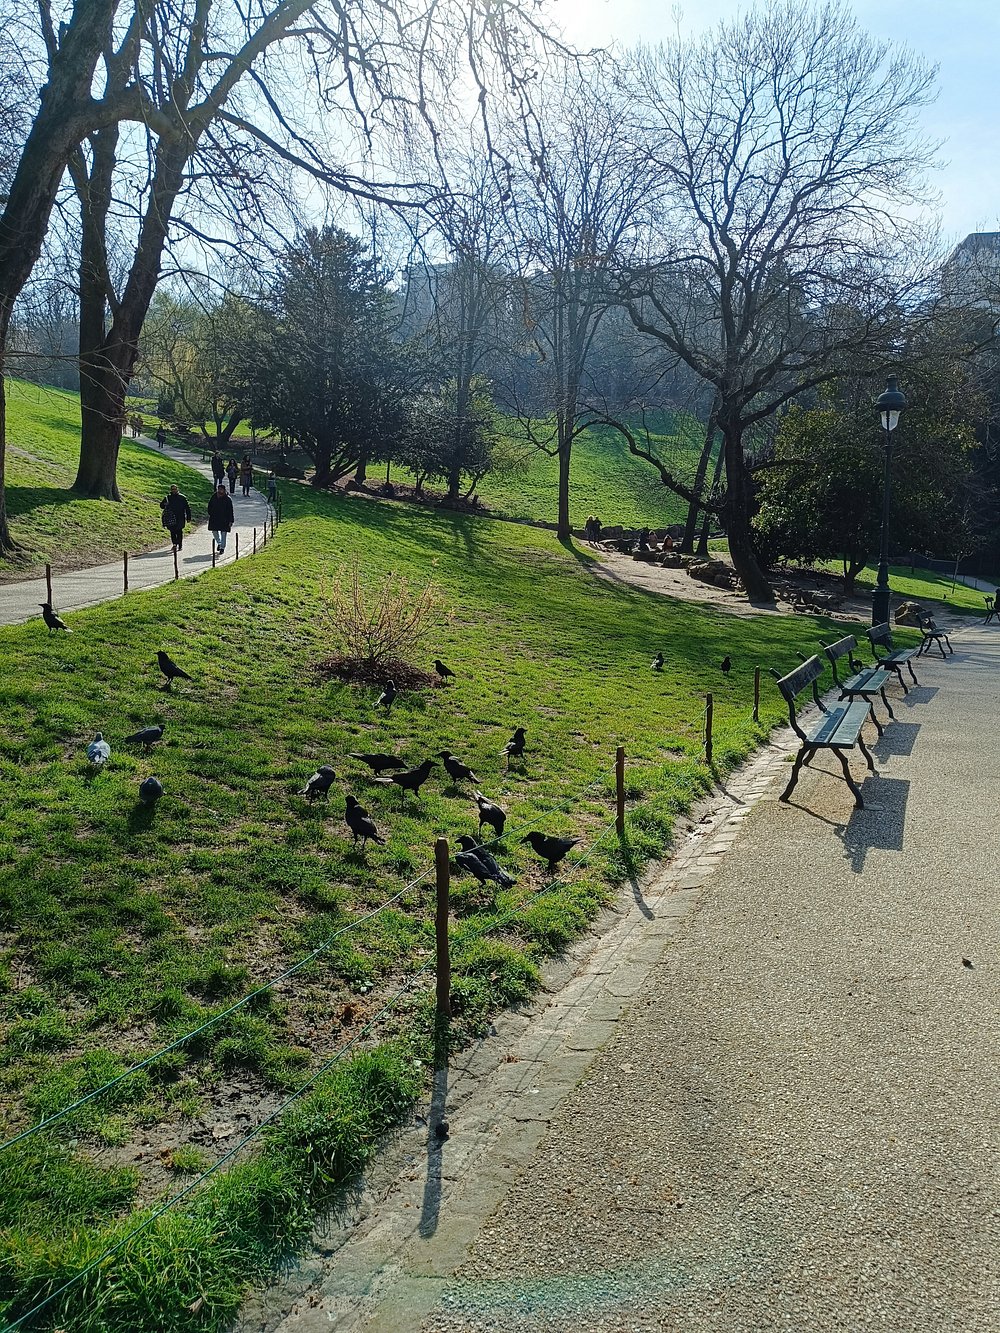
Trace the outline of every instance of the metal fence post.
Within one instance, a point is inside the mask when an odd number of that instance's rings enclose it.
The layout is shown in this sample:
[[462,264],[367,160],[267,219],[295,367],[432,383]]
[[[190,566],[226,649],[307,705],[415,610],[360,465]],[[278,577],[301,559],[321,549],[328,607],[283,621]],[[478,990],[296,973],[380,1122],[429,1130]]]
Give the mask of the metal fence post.
[[616,752],[615,774],[616,778],[616,829],[619,834],[624,834],[625,828],[625,752],[624,747],[618,746]]
[[51,606],[53,601],[52,586],[52,578],[51,565],[46,562],[45,569],[45,573],[47,593],[47,600]]
[[760,692],[761,676],[761,669],[758,665],[754,671],[754,692],[753,719],[754,723],[759,723]]
[[705,723],[705,762],[711,766],[713,759],[713,725],[714,703],[712,693],[707,693],[706,698]]
[[128,555],[127,550],[123,550],[123,594],[127,593],[129,589],[128,572]]
[[238,529],[235,534],[235,559],[238,560],[239,558],[239,534]]

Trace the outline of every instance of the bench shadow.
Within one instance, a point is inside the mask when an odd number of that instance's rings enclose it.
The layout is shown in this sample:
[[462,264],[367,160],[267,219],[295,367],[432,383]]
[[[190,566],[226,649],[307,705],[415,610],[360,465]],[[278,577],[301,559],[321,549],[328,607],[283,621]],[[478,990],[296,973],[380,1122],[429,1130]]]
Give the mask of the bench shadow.
[[859,875],[863,872],[868,852],[873,849],[900,852],[903,846],[906,810],[910,785],[909,780],[876,775],[866,778],[861,788],[866,808],[854,811],[849,823],[834,826],[854,873]]
[[884,734],[872,748],[874,754],[880,758],[892,756],[907,756],[912,753],[920,727],[919,723],[897,721],[888,723]]
[[448,1068],[446,1064],[434,1071],[432,1082],[430,1106],[428,1117],[427,1168],[419,1226],[419,1237],[426,1239],[433,1237],[438,1225],[441,1199],[444,1149],[447,1139],[438,1136],[437,1127],[446,1121],[446,1106],[448,1087]]
[[932,700],[938,692],[938,687],[915,686],[911,683],[907,694],[899,698],[893,697],[892,702],[895,708],[900,705],[908,707],[926,703]]

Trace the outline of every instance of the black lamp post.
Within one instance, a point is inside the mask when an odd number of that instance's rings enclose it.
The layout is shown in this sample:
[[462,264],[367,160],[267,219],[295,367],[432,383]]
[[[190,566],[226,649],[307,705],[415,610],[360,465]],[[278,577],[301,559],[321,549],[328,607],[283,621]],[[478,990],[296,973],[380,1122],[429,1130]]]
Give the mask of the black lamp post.
[[885,432],[885,451],[882,518],[880,546],[880,557],[875,588],[873,592],[873,604],[872,623],[878,625],[888,622],[890,613],[890,589],[888,579],[888,550],[891,473],[892,437],[901,413],[907,405],[906,397],[898,388],[896,376],[889,376],[886,389],[875,401],[875,409],[880,415],[882,426]]

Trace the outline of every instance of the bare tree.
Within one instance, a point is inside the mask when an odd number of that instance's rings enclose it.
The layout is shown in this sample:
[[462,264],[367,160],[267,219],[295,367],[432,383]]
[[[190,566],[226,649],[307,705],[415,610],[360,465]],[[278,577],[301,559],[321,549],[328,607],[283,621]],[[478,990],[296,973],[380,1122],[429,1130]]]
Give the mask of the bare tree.
[[651,222],[649,259],[625,271],[624,291],[635,326],[684,361],[714,391],[716,420],[724,452],[726,483],[721,509],[734,565],[751,599],[772,595],[755,553],[752,531],[754,460],[748,450],[753,428],[796,395],[834,376],[845,360],[883,342],[886,319],[907,301],[914,279],[914,256],[924,249],[916,217],[928,200],[925,179],[935,151],[917,129],[916,116],[933,96],[934,72],[916,56],[865,35],[840,2],[808,7],[788,0],[773,9],[753,11],[704,37],[638,53],[631,74],[636,152],[652,159],[660,182]]

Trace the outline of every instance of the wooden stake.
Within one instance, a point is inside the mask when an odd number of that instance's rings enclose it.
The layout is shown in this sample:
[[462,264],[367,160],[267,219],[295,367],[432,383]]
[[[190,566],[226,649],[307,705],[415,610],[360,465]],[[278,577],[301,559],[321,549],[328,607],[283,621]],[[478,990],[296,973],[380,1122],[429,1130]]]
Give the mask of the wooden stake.
[[451,1015],[450,988],[451,978],[449,940],[450,879],[449,846],[447,838],[439,837],[435,843],[436,889],[436,1008],[439,1019],[448,1019]]
[[239,534],[238,529],[235,534],[235,559],[238,560],[239,558]]
[[173,550],[174,579],[177,580],[179,577],[178,554],[176,547]]
[[758,665],[754,671],[754,694],[753,717],[754,723],[759,723],[760,690],[761,678],[761,669]]
[[128,554],[127,550],[123,550],[123,594],[128,592],[129,588],[128,573]]
[[619,746],[616,751],[616,763],[615,767],[616,781],[616,829],[619,834],[624,834],[625,828],[625,747]]
[[257,531],[256,526],[253,530],[253,549],[252,553],[256,555],[257,543]]
[[47,599],[51,607],[53,598],[52,589],[52,578],[51,565],[46,563],[45,568],[45,572],[47,592]]
[[212,543],[212,568],[215,569],[216,565],[217,552],[216,543],[213,536]]
[[705,762],[711,766],[713,759],[713,721],[714,705],[713,696],[710,692],[706,697],[705,724]]

